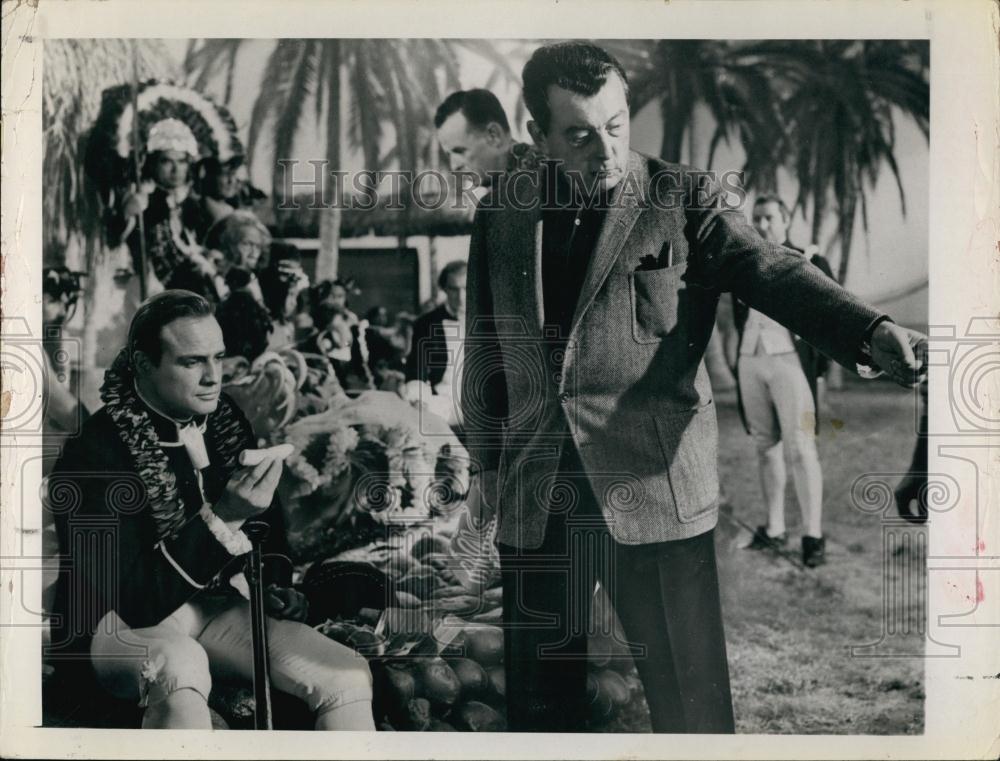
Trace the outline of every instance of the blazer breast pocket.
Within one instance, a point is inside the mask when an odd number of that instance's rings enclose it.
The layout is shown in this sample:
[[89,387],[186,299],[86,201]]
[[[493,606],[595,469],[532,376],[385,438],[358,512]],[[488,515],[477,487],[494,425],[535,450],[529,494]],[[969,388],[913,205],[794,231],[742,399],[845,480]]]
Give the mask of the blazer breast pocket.
[[631,300],[633,337],[637,343],[658,343],[668,336],[677,326],[679,315],[679,302],[683,275],[687,265],[683,262],[673,266],[659,269],[637,270],[628,275]]

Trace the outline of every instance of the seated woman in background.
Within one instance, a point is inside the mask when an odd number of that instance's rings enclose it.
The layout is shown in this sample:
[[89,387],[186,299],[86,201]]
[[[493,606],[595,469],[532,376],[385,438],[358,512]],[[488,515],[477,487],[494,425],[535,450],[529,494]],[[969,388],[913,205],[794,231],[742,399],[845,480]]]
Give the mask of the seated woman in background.
[[252,273],[266,265],[268,249],[270,245],[270,235],[267,229],[250,211],[234,211],[213,225],[206,238],[204,248],[206,257],[213,265],[207,269],[202,262],[195,260],[182,261],[174,271],[168,283],[168,287],[188,290],[199,294],[217,304],[227,297],[228,291],[226,281],[229,270],[237,267]]
[[222,258],[218,263],[225,275],[225,270],[234,266],[256,272],[266,267],[268,263],[268,253],[271,243],[271,237],[269,231],[251,211],[234,211],[213,225],[206,238],[206,247],[221,252]]

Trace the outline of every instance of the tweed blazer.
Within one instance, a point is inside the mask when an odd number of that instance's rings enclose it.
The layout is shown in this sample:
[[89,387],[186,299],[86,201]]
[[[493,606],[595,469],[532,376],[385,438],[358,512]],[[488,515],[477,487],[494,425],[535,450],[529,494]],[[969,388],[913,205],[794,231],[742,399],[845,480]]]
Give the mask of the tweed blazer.
[[800,255],[763,240],[746,221],[732,191],[707,173],[631,152],[626,175],[615,188],[592,255],[568,336],[554,343],[543,327],[540,180],[513,173],[477,208],[470,248],[462,399],[467,443],[475,468],[498,472],[496,503],[483,508],[498,513],[498,541],[515,547],[536,548],[542,543],[549,511],[563,508],[575,497],[555,480],[563,444],[569,439],[575,444],[612,536],[623,544],[640,544],[688,538],[714,528],[718,511],[717,419],[703,356],[713,328],[718,299],[728,291],[809,341],[826,355],[853,369],[868,327],[881,315],[832,282]]

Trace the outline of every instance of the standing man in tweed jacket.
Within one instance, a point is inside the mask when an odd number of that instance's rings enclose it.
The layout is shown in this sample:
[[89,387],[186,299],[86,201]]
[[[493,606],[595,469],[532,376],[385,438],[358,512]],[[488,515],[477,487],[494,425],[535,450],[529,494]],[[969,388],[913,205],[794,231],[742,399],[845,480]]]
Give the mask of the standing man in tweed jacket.
[[731,203],[725,187],[707,174],[640,155],[629,150],[628,84],[622,65],[595,45],[571,42],[538,48],[523,71],[524,97],[533,120],[528,127],[547,164],[541,173],[512,173],[482,201],[475,220],[469,260],[463,405],[468,444],[478,474],[472,498],[484,513],[496,512],[504,591],[505,659],[509,727],[516,731],[576,731],[585,726],[587,622],[596,580],[605,588],[620,618],[643,682],[655,732],[733,732],[734,726],[713,540],[718,508],[717,423],[703,357],[721,293],[730,291],[846,366],[875,365],[906,385],[916,382],[923,366],[913,351],[922,339],[851,296],[796,254],[760,238]]

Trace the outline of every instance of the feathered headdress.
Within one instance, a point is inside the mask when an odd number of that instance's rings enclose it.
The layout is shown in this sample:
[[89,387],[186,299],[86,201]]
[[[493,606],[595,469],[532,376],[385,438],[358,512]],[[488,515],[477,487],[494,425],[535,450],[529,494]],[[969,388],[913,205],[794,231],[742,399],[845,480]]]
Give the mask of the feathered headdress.
[[[156,144],[168,139],[174,145],[186,144],[183,149],[199,159],[213,158],[225,164],[245,154],[235,122],[227,109],[199,91],[166,82],[149,81],[138,84],[134,108],[132,86],[125,84],[106,89],[102,94],[101,108],[89,139],[86,162],[88,174],[103,188],[124,184],[130,179],[132,152],[138,149],[140,162],[153,150],[165,149],[149,147],[151,140]],[[133,145],[133,121],[138,119],[138,146]],[[180,127],[184,127],[191,137],[180,140]]]

